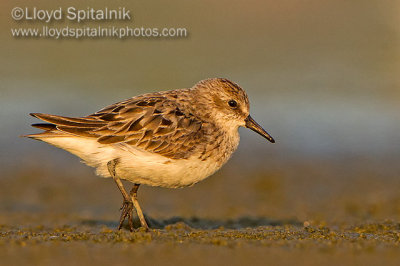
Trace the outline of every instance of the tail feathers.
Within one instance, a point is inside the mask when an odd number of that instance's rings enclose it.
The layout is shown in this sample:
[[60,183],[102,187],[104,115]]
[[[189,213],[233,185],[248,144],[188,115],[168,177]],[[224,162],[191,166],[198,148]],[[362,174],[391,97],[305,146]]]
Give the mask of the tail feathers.
[[102,127],[107,123],[104,121],[99,121],[98,119],[91,117],[75,118],[53,115],[49,114],[35,113],[30,113],[30,115],[34,117],[42,120],[49,123],[40,123],[32,124],[33,127],[38,128],[44,130],[44,132],[33,134],[26,135],[20,136],[36,139],[40,139],[48,137],[55,137],[72,135],[76,135],[89,137],[93,137],[93,135],[86,132],[91,129]]
[[30,115],[34,117],[42,120],[49,123],[59,126],[83,127],[91,128],[95,128],[104,126],[107,122],[97,120],[96,118],[89,117],[79,118],[75,118],[60,116],[47,114],[37,113],[31,113]]
[[47,123],[38,123],[30,125],[33,127],[47,131],[55,130],[56,129],[56,125]]
[[44,132],[32,134],[25,135],[19,136],[21,137],[25,137],[35,139],[39,139],[39,140],[43,138],[50,137],[60,137],[68,135],[59,131],[44,131]]

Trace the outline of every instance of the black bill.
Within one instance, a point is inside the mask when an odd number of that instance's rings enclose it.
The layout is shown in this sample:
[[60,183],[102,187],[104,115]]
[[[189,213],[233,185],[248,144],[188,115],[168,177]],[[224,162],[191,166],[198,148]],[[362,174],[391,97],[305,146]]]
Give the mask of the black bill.
[[271,143],[275,143],[275,141],[262,127],[249,115],[245,120],[246,123],[246,127],[254,131],[270,141]]

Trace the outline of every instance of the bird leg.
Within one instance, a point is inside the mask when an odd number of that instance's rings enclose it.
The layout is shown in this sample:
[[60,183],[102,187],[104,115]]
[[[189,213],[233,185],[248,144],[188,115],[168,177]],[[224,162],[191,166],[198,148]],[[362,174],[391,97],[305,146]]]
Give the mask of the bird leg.
[[133,205],[134,204],[131,199],[118,176],[116,174],[115,168],[118,162],[117,158],[116,160],[109,161],[107,164],[108,169],[110,174],[113,178],[122,194],[123,198],[123,204],[121,208],[121,214],[118,229],[119,230],[121,229],[125,219],[127,217],[131,233],[134,230],[132,217]]
[[135,208],[141,224],[141,226],[148,230],[149,228],[146,221],[140,206],[138,201],[137,198],[137,192],[140,185],[141,184],[134,184],[134,185],[130,192],[131,201],[132,201]]

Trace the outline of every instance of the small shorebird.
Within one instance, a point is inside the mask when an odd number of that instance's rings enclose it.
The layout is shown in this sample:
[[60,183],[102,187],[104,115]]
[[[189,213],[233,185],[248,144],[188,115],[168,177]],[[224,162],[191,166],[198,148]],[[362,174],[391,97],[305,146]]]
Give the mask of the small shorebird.
[[[191,88],[144,94],[110,105],[91,115],[76,118],[37,113],[30,114],[46,122],[31,125],[44,131],[37,134],[25,135],[27,137],[43,141],[68,151],[79,157],[88,165],[96,168],[96,173],[101,176],[113,178],[122,194],[123,202],[118,230],[121,226],[127,217],[131,232],[133,228],[132,213],[135,208],[142,227],[149,229],[137,199],[137,190],[141,184],[152,186],[175,188],[191,186],[211,175],[226,163],[239,144],[238,128],[242,126],[252,129],[273,143],[274,139],[249,116],[249,102],[246,92],[236,84],[226,79],[214,78],[200,81]],[[120,179],[127,180],[135,184],[128,195]]]

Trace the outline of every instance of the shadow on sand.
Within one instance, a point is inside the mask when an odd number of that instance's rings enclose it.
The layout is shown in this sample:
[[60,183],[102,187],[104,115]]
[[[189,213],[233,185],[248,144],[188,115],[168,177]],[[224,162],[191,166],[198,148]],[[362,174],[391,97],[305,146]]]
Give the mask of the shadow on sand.
[[[186,218],[182,217],[174,217],[162,220],[163,219],[154,219],[146,216],[146,220],[151,228],[159,229],[163,229],[170,225],[174,225],[180,223],[184,223],[189,227],[194,229],[198,229],[207,230],[221,228],[230,229],[234,229],[253,228],[261,226],[277,226],[288,225],[301,226],[304,224],[296,220],[276,220],[270,219],[263,217],[256,217],[244,216],[235,219],[219,220],[211,219],[207,219],[195,217]],[[80,223],[83,225],[90,225],[92,226],[97,225],[101,225],[113,228],[118,228],[118,221],[92,220],[84,220]],[[139,219],[135,218],[134,221],[135,228],[138,228],[140,225]],[[125,220],[124,228],[129,229]]]

